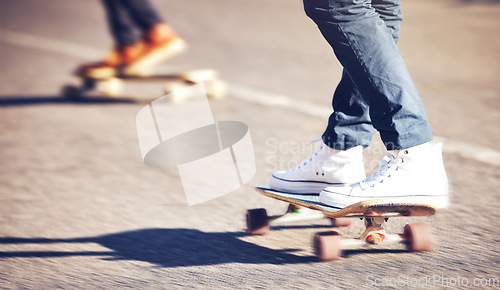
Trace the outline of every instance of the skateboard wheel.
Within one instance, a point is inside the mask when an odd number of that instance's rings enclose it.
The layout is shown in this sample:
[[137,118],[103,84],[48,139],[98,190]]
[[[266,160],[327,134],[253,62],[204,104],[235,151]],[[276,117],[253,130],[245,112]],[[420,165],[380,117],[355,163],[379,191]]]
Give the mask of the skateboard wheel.
[[63,87],[61,91],[61,95],[66,98],[78,98],[82,96],[83,96],[83,91],[81,88],[71,85],[67,85]]
[[407,224],[404,229],[404,235],[406,236],[408,249],[412,251],[428,251],[432,250],[433,241],[430,224],[422,222],[420,223]]
[[346,227],[351,225],[352,223],[352,218],[332,218],[330,219],[332,226],[337,227]]
[[341,260],[341,236],[338,232],[334,231],[330,231],[326,232],[320,232],[315,234],[313,241],[315,254],[318,259],[322,261],[337,260]]
[[264,235],[268,233],[270,229],[268,216],[266,210],[262,208],[254,209],[248,210],[246,216],[247,232],[252,235]]
[[121,92],[123,87],[123,81],[117,78],[111,78],[106,80],[102,80],[97,83],[97,90],[110,97],[118,96]]
[[96,79],[88,78],[84,78],[82,81],[82,86],[83,90],[92,90],[96,88],[97,86],[97,81]]
[[206,91],[209,98],[215,99],[219,99],[224,97],[226,92],[226,86],[224,81],[217,79],[216,79],[209,81],[205,82]]
[[193,83],[200,83],[213,80],[217,78],[219,76],[218,75],[217,71],[210,69],[206,69],[202,70],[198,70],[185,73],[183,75],[182,79],[188,82]]
[[183,95],[175,94],[176,90],[180,90],[186,88],[187,86],[185,83],[181,82],[170,82],[165,84],[164,89],[164,93],[167,94],[171,94],[169,97],[169,101],[173,103],[179,103],[186,100],[181,96]]

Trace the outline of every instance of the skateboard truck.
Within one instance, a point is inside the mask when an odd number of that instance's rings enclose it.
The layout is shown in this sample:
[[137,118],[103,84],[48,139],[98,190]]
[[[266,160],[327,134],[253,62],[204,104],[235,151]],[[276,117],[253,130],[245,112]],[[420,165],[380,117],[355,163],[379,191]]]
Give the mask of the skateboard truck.
[[384,240],[387,234],[383,228],[383,223],[385,222],[385,218],[379,217],[368,217],[364,219],[365,226],[366,228],[360,238],[361,239],[365,240],[366,243],[374,245],[378,244]]

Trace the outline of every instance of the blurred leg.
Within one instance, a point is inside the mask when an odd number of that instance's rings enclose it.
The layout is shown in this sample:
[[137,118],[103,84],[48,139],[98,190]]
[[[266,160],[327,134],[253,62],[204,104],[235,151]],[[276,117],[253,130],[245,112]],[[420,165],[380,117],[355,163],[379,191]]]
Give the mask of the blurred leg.
[[126,66],[122,69],[121,73],[127,75],[148,75],[153,73],[154,68],[163,62],[185,51],[187,44],[176,33],[172,27],[163,21],[156,9],[149,0],[120,0],[122,5],[126,8],[126,11],[135,24],[141,31],[140,53],[129,60]]
[[[369,106],[366,100],[362,97],[345,69],[343,71],[342,78],[335,91],[332,104],[334,110],[329,119],[328,125],[323,135],[323,140],[329,147],[346,149],[360,145],[366,147],[370,145],[372,138],[376,131],[372,126],[369,114]],[[373,0],[372,5],[390,30],[395,43],[399,40],[400,26],[402,19],[402,15],[399,0]],[[345,134],[353,130],[358,133],[354,136]],[[344,131],[344,127],[350,127]],[[335,145],[339,143],[342,145]]]
[[[433,139],[420,98],[396,46],[396,42],[399,36],[399,23],[401,19],[398,1],[338,0],[334,1],[322,0],[303,0],[307,15],[316,22],[320,30],[333,49],[337,57],[345,69],[344,77],[348,74],[360,94],[352,94],[350,100],[342,99],[334,101],[334,109],[339,112],[332,115],[323,139],[335,149],[344,150],[357,145],[366,145],[373,133],[369,123],[380,132],[383,142],[389,150],[403,149],[425,143]],[[342,89],[336,94],[341,95]]]
[[113,77],[118,74],[121,67],[135,59],[139,54],[141,50],[139,46],[134,27],[125,8],[120,0],[102,0],[103,5],[105,8],[110,31],[114,40],[114,48],[110,50],[102,60],[82,64],[77,70],[76,74],[83,76],[97,79]]
[[127,10],[130,16],[133,20],[136,25],[142,30],[140,31],[146,32],[153,28],[156,24],[164,22],[162,18],[155,8],[149,0],[120,0]]
[[101,0],[106,10],[107,18],[110,30],[113,37],[115,41],[116,47],[121,47],[135,44],[137,41],[137,37],[135,33],[134,26],[126,10],[126,6],[123,6],[124,2],[121,0]]

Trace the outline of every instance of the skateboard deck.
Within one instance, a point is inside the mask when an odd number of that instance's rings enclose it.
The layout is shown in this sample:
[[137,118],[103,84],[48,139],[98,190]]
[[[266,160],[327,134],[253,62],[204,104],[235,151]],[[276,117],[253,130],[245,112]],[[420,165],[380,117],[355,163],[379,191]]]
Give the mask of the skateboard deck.
[[257,191],[265,196],[290,203],[299,206],[321,211],[326,216],[331,218],[350,217],[377,217],[418,216],[430,216],[436,213],[436,207],[427,204],[417,203],[410,198],[386,199],[382,199],[370,200],[354,204],[342,209],[322,204],[319,200],[319,194],[294,194],[277,191],[266,187],[256,187]]
[[[217,71],[210,69],[199,69],[179,73],[157,74],[141,76],[142,75],[131,75],[115,76],[107,78],[94,78],[77,73],[76,76],[80,81],[80,85],[67,85],[63,87],[62,94],[66,97],[83,97],[97,95],[103,95],[109,97],[128,97],[132,90],[125,84],[156,83],[161,83],[163,86],[163,94],[167,94],[186,87],[196,84],[203,83],[206,89],[207,95],[212,98],[220,98],[224,96],[225,90],[224,82],[220,80]],[[142,95],[143,89],[138,94],[137,92],[131,97],[137,97],[134,95]],[[155,97],[161,96],[161,93],[156,93]]]

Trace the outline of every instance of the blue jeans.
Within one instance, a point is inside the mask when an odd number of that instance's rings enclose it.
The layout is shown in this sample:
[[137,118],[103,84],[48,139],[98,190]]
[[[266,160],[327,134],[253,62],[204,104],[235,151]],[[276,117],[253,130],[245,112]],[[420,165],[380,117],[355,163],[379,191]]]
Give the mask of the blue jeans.
[[334,111],[330,117],[328,126],[323,135],[323,140],[328,146],[338,150],[345,150],[360,145],[368,147],[376,131],[380,132],[381,138],[388,150],[401,150],[432,141],[432,135],[425,111],[417,91],[397,47],[402,17],[399,0],[304,0],[305,13],[315,22],[325,38],[332,47],[336,56],[344,68],[342,78],[335,91],[332,104]]

